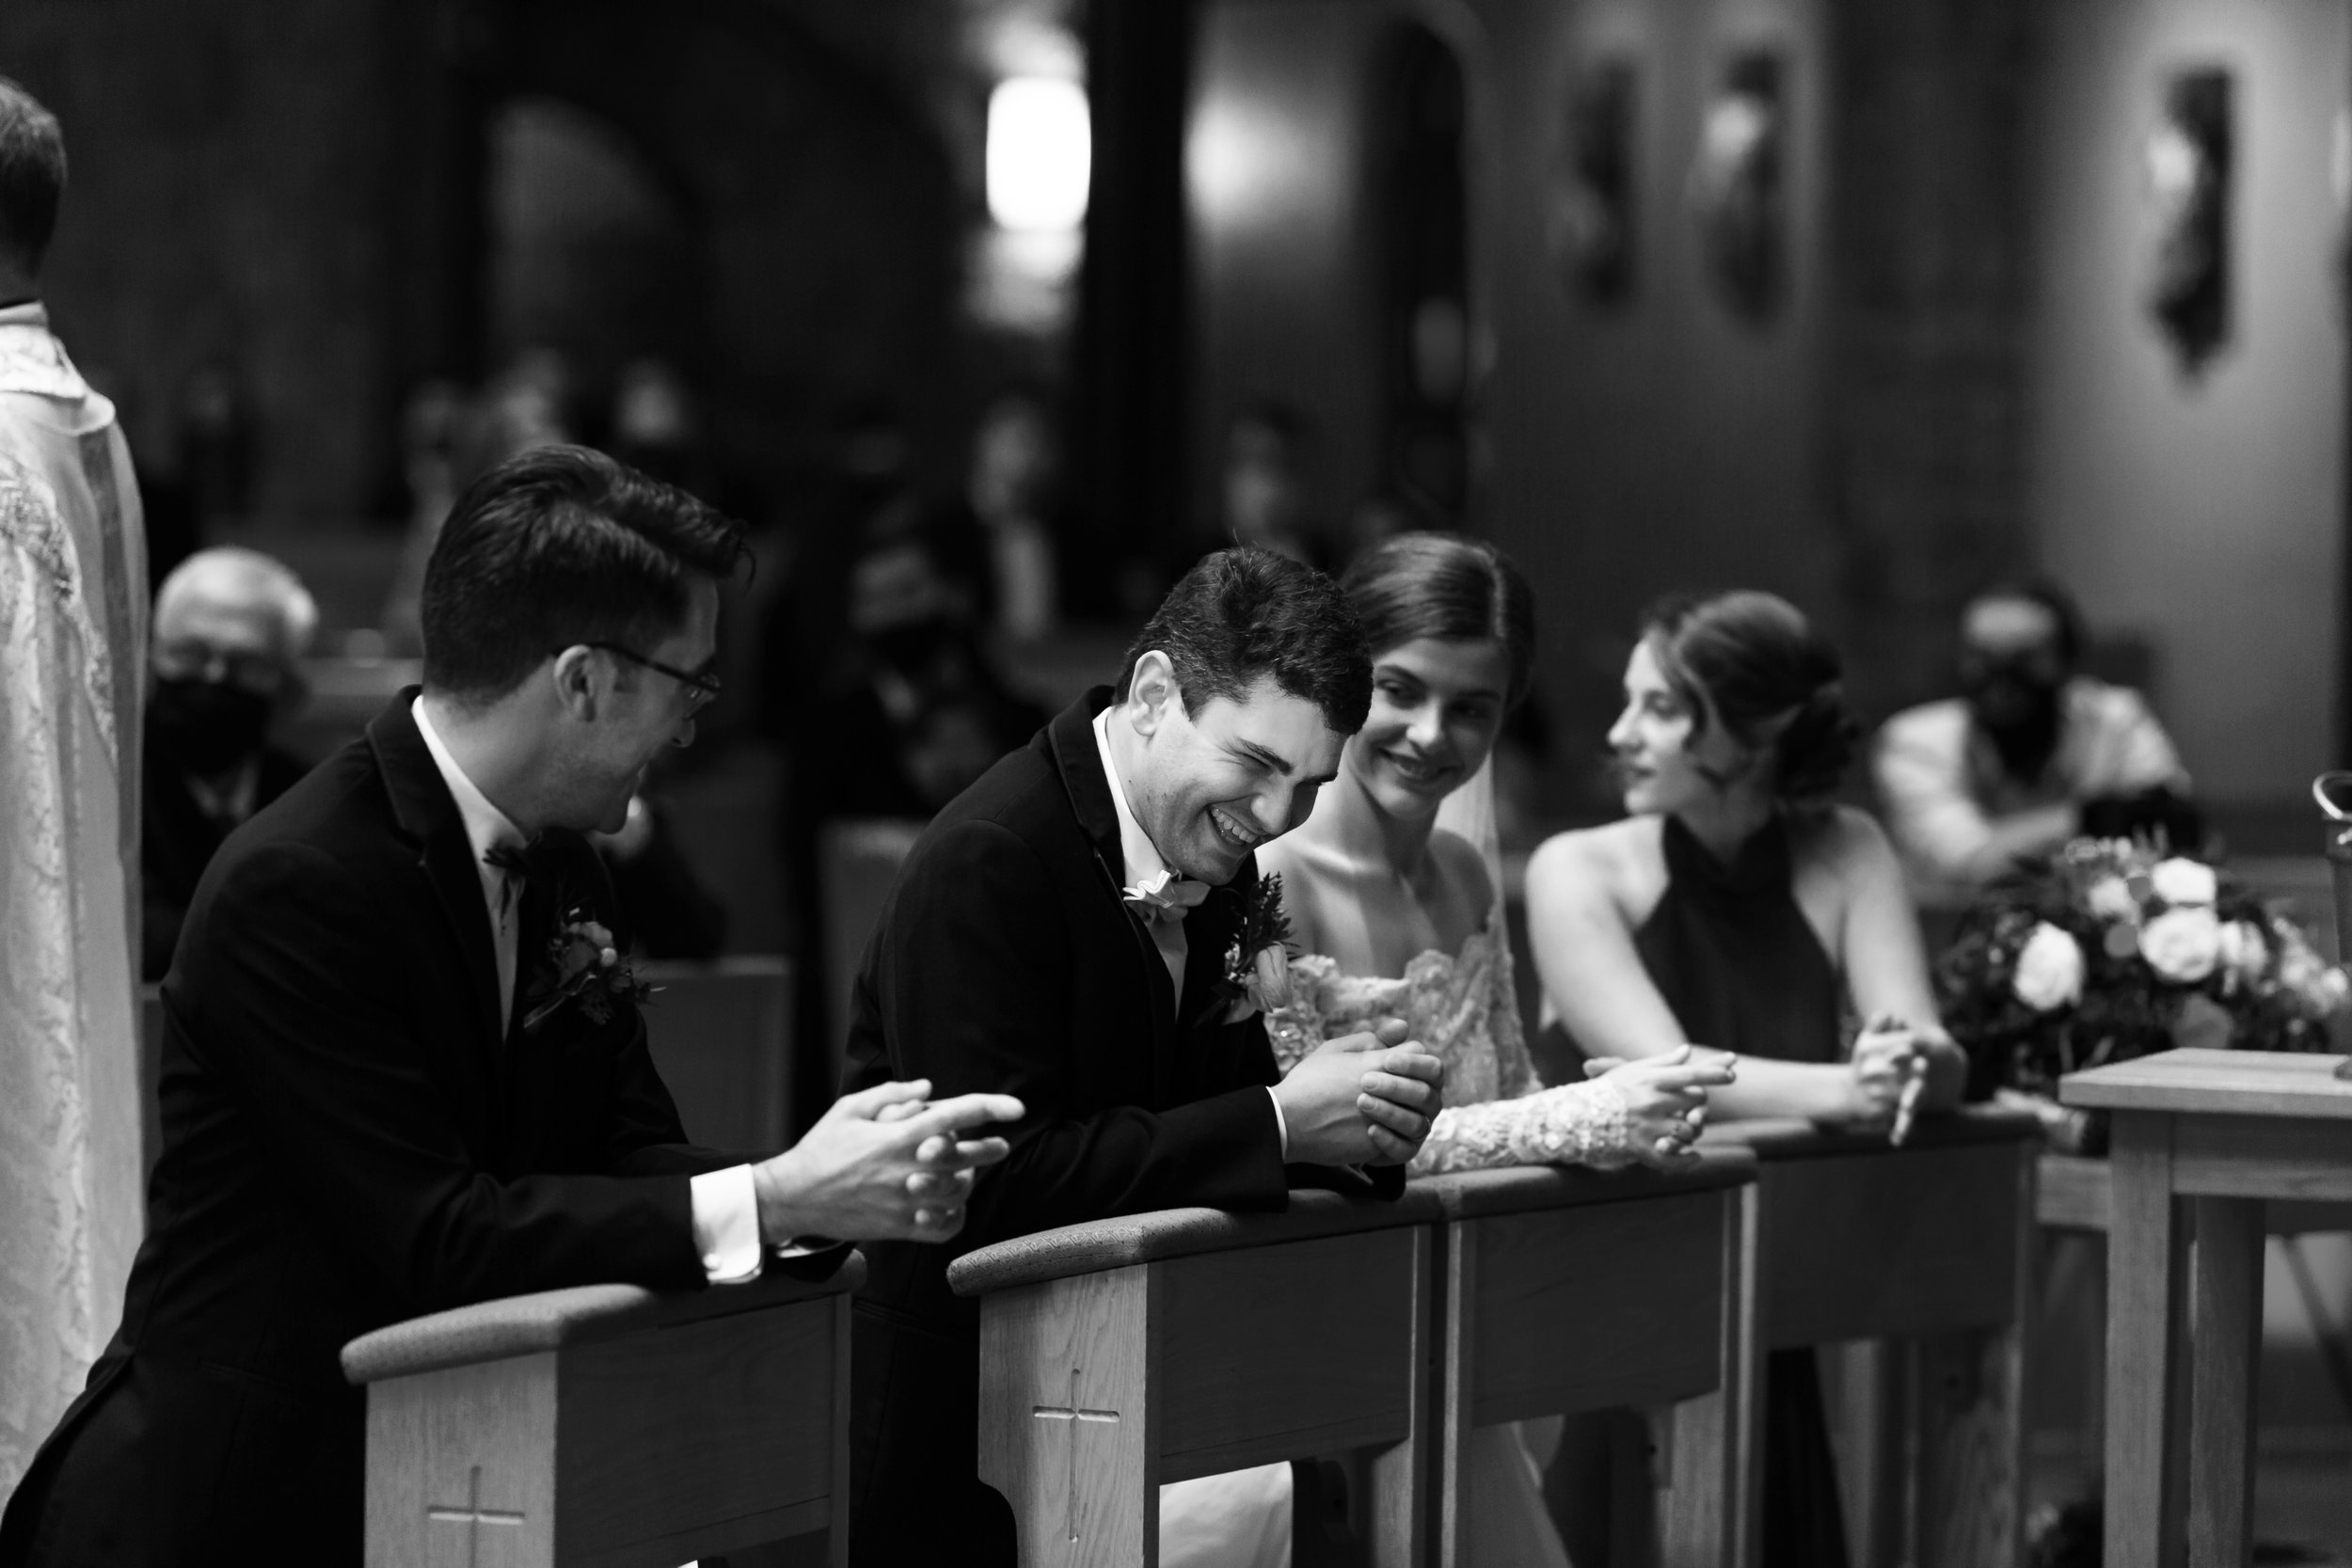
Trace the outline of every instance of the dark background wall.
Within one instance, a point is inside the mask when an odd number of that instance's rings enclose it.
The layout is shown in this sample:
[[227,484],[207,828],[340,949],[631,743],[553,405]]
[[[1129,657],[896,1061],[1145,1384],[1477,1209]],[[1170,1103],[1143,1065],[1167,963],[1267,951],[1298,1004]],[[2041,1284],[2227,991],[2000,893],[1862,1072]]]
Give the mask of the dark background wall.
[[[2200,784],[2217,799],[2243,801],[2295,795],[2343,744],[2339,681],[2344,434],[2344,199],[2333,186],[2352,66],[2352,24],[2343,8],[2318,0],[2074,0],[2046,8],[2032,119],[2035,330],[2031,347],[2028,531],[2050,566],[2090,590],[2103,615],[2140,628],[2156,652],[2159,692]],[[2152,280],[2154,220],[2141,152],[2170,71],[2211,64],[2234,73],[2236,166],[2230,338],[2201,373],[2187,374],[2152,327],[2145,302]]]
[[[1211,0],[1204,10],[1191,153],[1199,337],[1197,473],[1208,475],[1220,419],[1249,397],[1277,393],[1310,408],[1321,428],[1320,500],[1343,511],[1374,471],[1378,370],[1365,339],[1375,302],[1377,185],[1358,176],[1376,132],[1376,51],[1387,31],[1416,19],[1454,43],[1470,83],[1481,466],[1473,518],[1527,565],[1545,609],[1542,687],[1571,760],[1598,747],[1633,615],[1660,589],[1745,582],[1784,592],[1824,621],[1849,650],[1853,698],[1868,718],[1945,689],[1951,616],[1971,587],[1996,572],[2044,566],[2084,597],[2106,661],[2148,684],[2224,817],[2257,816],[2292,800],[2335,748],[2343,478],[2342,198],[2330,189],[2331,145],[2352,79],[2352,28],[2322,0],[1724,0],[1337,4],[1330,0]],[[2233,334],[2201,375],[2184,375],[2145,309],[2156,233],[2144,154],[2169,70],[2204,62],[2236,72],[2239,181],[2233,204]],[[1786,299],[1769,321],[1741,318],[1709,278],[1688,184],[1705,106],[1733,53],[1758,47],[1780,55],[1788,108]],[[1633,285],[1623,300],[1596,304],[1570,286],[1552,218],[1568,147],[1568,105],[1582,73],[1612,58],[1631,63],[1634,84]],[[1598,810],[1568,764],[1555,806]]]
[[[404,398],[427,374],[478,374],[503,350],[491,304],[489,137],[501,108],[526,97],[595,118],[659,183],[681,225],[675,268],[689,296],[656,340],[702,379],[728,457],[757,479],[789,466],[848,409],[886,410],[940,451],[970,396],[952,324],[959,224],[975,194],[941,132],[965,107],[946,91],[957,13],[947,4],[900,3],[881,13],[778,0],[695,0],[657,8],[593,0],[559,7],[528,0],[331,0],[263,7],[230,1],[15,0],[0,12],[0,65],[55,108],[68,128],[74,179],[47,290],[71,348],[123,408],[141,464],[162,473],[176,468],[186,387],[206,367],[227,371],[247,405],[257,483],[246,511],[264,526],[332,527],[397,511],[396,418]],[[525,256],[510,294],[560,295],[562,256]]]

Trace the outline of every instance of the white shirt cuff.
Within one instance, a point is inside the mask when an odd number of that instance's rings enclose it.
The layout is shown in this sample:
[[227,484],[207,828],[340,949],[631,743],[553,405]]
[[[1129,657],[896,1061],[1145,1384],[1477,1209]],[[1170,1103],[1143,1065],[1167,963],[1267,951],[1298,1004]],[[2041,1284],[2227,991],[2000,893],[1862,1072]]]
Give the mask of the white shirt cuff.
[[695,1243],[710,1285],[742,1283],[759,1275],[762,1260],[757,1203],[751,1165],[742,1164],[691,1177],[692,1217]]
[[1269,1086],[1267,1092],[1272,1102],[1278,1128],[1280,1154],[1287,1164],[1288,1148],[1287,1126],[1279,1099]]

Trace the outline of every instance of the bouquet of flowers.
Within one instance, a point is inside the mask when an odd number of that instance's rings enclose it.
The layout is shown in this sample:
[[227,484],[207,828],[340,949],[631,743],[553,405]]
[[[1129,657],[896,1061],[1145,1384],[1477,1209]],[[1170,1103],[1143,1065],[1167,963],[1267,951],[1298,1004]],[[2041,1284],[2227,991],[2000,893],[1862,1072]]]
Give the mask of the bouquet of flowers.
[[[2054,1095],[2058,1079],[2070,1072],[2187,1043],[2277,1051],[2327,1049],[2329,1020],[2352,1000],[2352,980],[2320,958],[2306,933],[2281,911],[2267,906],[2211,863],[2141,842],[2079,838],[1972,911],[1937,964],[1937,988],[1947,1029],[1971,1052],[1975,1079],[2041,1098]],[[2057,1142],[2081,1148],[2096,1135],[2078,1118],[2052,1128]]]

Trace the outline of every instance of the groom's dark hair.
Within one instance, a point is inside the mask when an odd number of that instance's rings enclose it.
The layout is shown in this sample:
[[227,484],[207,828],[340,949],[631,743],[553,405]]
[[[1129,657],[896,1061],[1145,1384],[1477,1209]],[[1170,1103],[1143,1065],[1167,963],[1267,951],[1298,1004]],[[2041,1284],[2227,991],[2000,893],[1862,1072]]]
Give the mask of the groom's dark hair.
[[427,564],[421,607],[426,686],[459,698],[485,702],[504,696],[552,654],[580,643],[611,642],[640,652],[675,632],[687,615],[690,571],[724,580],[747,554],[740,525],[687,494],[587,448],[550,445],[528,451],[490,469],[458,497]]
[[1241,702],[1262,678],[1271,676],[1281,690],[1316,705],[1334,732],[1353,735],[1368,716],[1372,687],[1370,654],[1355,610],[1339,586],[1323,573],[1272,551],[1244,546],[1204,556],[1170,592],[1127,653],[1116,696],[1123,701],[1128,694],[1136,662],[1149,650],[1167,654],[1188,716],[1216,696]]

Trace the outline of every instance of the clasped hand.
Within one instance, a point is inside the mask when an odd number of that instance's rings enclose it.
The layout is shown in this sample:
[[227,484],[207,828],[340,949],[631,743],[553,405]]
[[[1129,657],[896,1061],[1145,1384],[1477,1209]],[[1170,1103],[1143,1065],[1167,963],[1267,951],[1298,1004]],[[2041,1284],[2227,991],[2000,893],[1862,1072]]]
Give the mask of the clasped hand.
[[1000,1094],[972,1094],[929,1103],[929,1080],[885,1084],[841,1098],[794,1148],[753,1167],[763,1241],[772,1246],[804,1235],[858,1241],[904,1240],[944,1242],[961,1230],[976,1171],[1005,1159],[1009,1144],[1001,1136],[965,1138],[962,1134],[988,1124],[1016,1122],[1025,1112],[1019,1099]]
[[1924,1030],[1890,1014],[1873,1018],[1856,1037],[1850,1057],[1851,1121],[1864,1127],[1882,1128],[1905,1122],[1906,1096],[1913,1110],[1932,1100],[1928,1091],[1938,1053],[1956,1050],[1940,1031]]
[[1634,1150],[1645,1163],[1662,1168],[1678,1168],[1697,1162],[1694,1144],[1706,1126],[1708,1091],[1733,1083],[1737,1057],[1731,1053],[1686,1045],[1671,1051],[1641,1058],[1596,1057],[1583,1064],[1587,1078],[1607,1078],[1626,1105]]
[[1388,1019],[1372,1031],[1331,1039],[1298,1062],[1274,1089],[1287,1133],[1289,1160],[1328,1165],[1406,1164],[1419,1151],[1442,1103],[1443,1064],[1408,1037],[1405,1023]]

